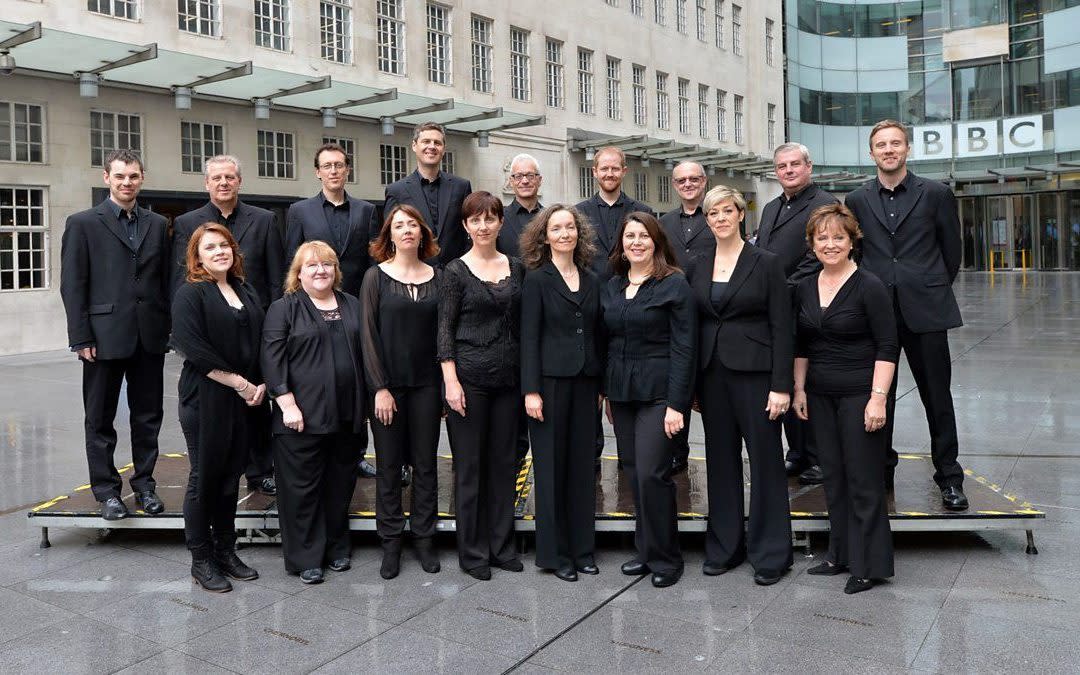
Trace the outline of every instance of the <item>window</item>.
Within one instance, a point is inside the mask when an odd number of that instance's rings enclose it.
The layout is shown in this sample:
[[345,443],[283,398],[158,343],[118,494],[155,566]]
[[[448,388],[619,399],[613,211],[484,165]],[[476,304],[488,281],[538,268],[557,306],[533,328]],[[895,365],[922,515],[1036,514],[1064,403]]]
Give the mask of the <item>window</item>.
[[648,202],[648,175],[645,173],[636,173],[634,176],[634,198],[642,202]]
[[592,194],[592,187],[593,177],[591,169],[589,166],[579,167],[578,176],[578,181],[579,199],[588,199]]
[[205,159],[225,152],[224,145],[224,126],[209,123],[189,122],[181,122],[181,168],[182,172],[201,173]]
[[687,32],[687,0],[675,0],[676,10],[676,28],[679,33],[686,34]]
[[706,85],[699,84],[698,89],[698,110],[699,134],[701,138],[706,139],[709,137],[708,129],[709,121],[708,101],[709,99],[709,87]]
[[376,26],[377,38],[377,67],[380,72],[398,75],[405,75],[405,30],[403,0],[377,0],[376,4],[377,18]]
[[645,81],[646,75],[646,68],[635,63],[632,67],[632,77],[633,121],[635,125],[644,126],[647,124],[647,97]]
[[741,7],[732,4],[732,52],[736,55],[742,55],[741,19]]
[[696,0],[696,36],[699,41],[706,42],[707,38],[706,16],[707,14],[706,0]]
[[578,79],[579,101],[579,112],[586,114],[592,114],[595,112],[594,105],[594,86],[593,63],[593,52],[585,49],[578,49]]
[[621,120],[621,60],[607,56],[606,62],[607,78],[607,114],[609,119],[614,120]]
[[714,13],[715,25],[714,29],[715,47],[724,49],[724,26],[725,22],[724,5],[725,0],[714,0]]
[[717,139],[720,141],[727,141],[726,110],[726,91],[717,88],[716,95],[716,111]]
[[668,129],[670,125],[669,120],[669,95],[667,89],[667,81],[668,75],[657,71],[656,76],[657,119],[657,124],[660,129]]
[[321,143],[335,143],[341,146],[345,153],[348,159],[349,169],[347,181],[351,183],[355,183],[355,174],[354,170],[356,163],[355,144],[355,140],[351,138],[339,137],[334,137],[324,136]]
[[406,146],[380,144],[379,148],[380,168],[380,181],[382,185],[389,185],[405,177],[407,173]]
[[744,141],[743,132],[743,97],[735,94],[734,99],[734,142],[741,145]]
[[445,151],[440,164],[440,170],[445,173],[452,174],[454,173],[455,163],[455,157],[453,151]]
[[471,29],[472,45],[471,49],[472,65],[472,89],[477,92],[486,93],[492,93],[493,71],[492,60],[493,42],[493,24],[491,20],[473,15],[471,22]]
[[643,17],[643,0],[630,0],[630,10],[634,16]]
[[766,19],[765,24],[765,58],[766,64],[771,66],[774,65],[774,22],[770,19]]
[[104,158],[112,151],[118,149],[129,149],[141,154],[141,121],[139,116],[125,114],[91,111],[90,116],[90,146],[91,166],[98,167],[104,167]]
[[446,85],[451,84],[451,71],[452,55],[450,9],[442,5],[428,2],[427,9],[427,66],[428,80],[435,83]]
[[321,57],[326,60],[339,63],[351,63],[351,9],[348,0],[320,0],[320,33]]
[[114,17],[135,20],[138,18],[137,11],[137,0],[88,0],[87,6],[89,11],[96,13]]
[[255,28],[255,41],[257,46],[280,51],[290,51],[290,15],[289,0],[255,0],[254,14]]
[[689,134],[690,130],[689,88],[689,81],[681,78],[677,81],[678,124],[680,133]]
[[657,177],[657,184],[658,204],[669,204],[672,199],[670,175],[665,174],[659,174]]
[[0,186],[0,291],[43,289],[48,287],[47,275],[48,230],[43,189],[18,186]]
[[656,23],[660,25],[665,25],[666,17],[665,19],[666,11],[666,0],[654,0],[654,18]]
[[0,101],[0,161],[29,162],[43,162],[44,145],[43,141],[44,129],[42,106],[21,103]]
[[562,108],[565,104],[565,88],[563,58],[563,43],[549,38],[546,40],[545,59],[546,103],[549,107]]
[[290,133],[264,130],[257,130],[257,139],[258,176],[269,178],[283,178],[290,179],[294,177],[294,135]]
[[775,139],[776,115],[776,105],[772,104],[768,104],[767,109],[767,146],[770,150],[776,146]]
[[177,0],[178,16],[178,27],[182,31],[204,36],[215,37],[220,37],[220,9],[218,0]]
[[1002,89],[1002,64],[994,64],[952,69],[953,109],[953,120],[981,120],[1001,117],[1003,112]]
[[528,46],[529,32],[521,29],[511,27],[510,32],[510,59],[511,95],[515,100],[528,101],[531,95],[530,66],[529,45]]
[[618,5],[618,0],[605,0],[605,3],[609,5],[610,6],[617,7]]

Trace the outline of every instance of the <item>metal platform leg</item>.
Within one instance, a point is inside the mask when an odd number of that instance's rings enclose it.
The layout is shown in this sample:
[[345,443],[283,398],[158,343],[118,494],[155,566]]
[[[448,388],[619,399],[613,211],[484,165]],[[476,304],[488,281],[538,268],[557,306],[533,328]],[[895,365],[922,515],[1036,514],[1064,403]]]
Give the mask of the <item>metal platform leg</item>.
[[804,557],[810,558],[813,557],[809,532],[801,531],[792,532],[792,544],[793,548],[797,548],[801,546],[803,550]]
[[1028,529],[1030,530],[1026,530],[1027,543],[1025,553],[1029,555],[1037,555],[1038,551],[1035,545],[1033,535],[1033,530]]
[[50,548],[51,544],[49,540],[48,531],[48,527],[41,527],[41,537],[39,545],[39,548],[43,549]]

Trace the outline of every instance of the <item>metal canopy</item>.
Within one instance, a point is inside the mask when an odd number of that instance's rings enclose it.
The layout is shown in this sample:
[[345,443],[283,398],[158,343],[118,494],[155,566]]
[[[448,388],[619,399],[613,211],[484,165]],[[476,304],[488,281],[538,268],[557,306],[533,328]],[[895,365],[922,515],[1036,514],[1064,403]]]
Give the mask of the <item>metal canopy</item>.
[[568,129],[568,144],[571,150],[594,149],[607,146],[619,147],[628,157],[646,161],[673,162],[691,161],[701,164],[704,168],[725,169],[730,168],[756,175],[763,175],[775,168],[772,159],[749,153],[713,148],[700,144],[681,143],[671,139],[662,139],[641,135],[618,137],[604,133],[581,129]]

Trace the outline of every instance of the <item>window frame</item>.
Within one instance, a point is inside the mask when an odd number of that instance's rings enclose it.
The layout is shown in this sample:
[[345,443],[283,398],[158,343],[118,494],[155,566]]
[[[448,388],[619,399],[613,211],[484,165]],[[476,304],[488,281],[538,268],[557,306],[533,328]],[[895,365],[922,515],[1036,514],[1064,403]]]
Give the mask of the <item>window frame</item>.
[[[44,186],[21,184],[0,184],[0,192],[11,190],[11,205],[5,205],[0,197],[0,242],[10,235],[10,252],[12,288],[3,288],[3,281],[5,274],[3,263],[6,252],[4,246],[0,243],[0,293],[10,293],[49,290],[51,286],[52,257],[51,252],[51,230],[50,226],[48,188]],[[31,284],[27,286],[19,286],[19,277],[21,273],[31,274]],[[30,224],[18,225],[19,210],[25,210]],[[17,192],[26,192],[28,201],[25,206],[19,206],[17,198]],[[19,264],[24,255],[31,256],[31,265],[25,271]],[[35,252],[40,254],[41,268],[34,266],[32,262]],[[20,247],[21,234],[31,241],[31,246]],[[33,214],[37,209],[40,214],[39,225],[32,225]],[[35,207],[31,198],[32,193],[39,194],[39,205]],[[33,274],[40,272],[40,285],[33,285]],[[11,223],[6,222],[6,210],[10,210]]]
[[[257,129],[256,141],[257,167],[257,173],[260,178],[280,180],[293,180],[296,176],[296,135],[292,132],[269,129]],[[268,150],[273,150],[273,159],[264,159],[260,156]],[[272,144],[266,147],[265,143],[266,135],[271,135]],[[265,168],[270,166],[274,168],[273,175],[266,173]],[[288,157],[280,159],[278,155],[282,152],[287,153]],[[287,140],[288,144],[278,142]]]

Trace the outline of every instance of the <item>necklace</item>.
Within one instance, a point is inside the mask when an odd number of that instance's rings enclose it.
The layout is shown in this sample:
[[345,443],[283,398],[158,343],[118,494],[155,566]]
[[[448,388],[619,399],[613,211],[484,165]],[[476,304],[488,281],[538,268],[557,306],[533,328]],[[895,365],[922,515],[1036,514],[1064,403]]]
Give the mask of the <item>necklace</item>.
[[820,275],[820,279],[822,284],[829,293],[834,293],[851,275],[858,266],[852,265],[853,266],[844,272],[837,281],[831,283],[825,276],[824,274]]
[[627,277],[628,283],[633,286],[639,286],[641,285],[650,278],[650,275],[645,275],[641,280],[636,282],[632,280],[628,275]]

